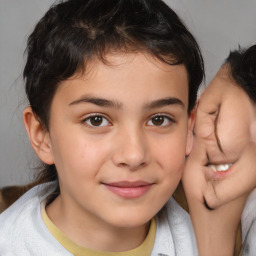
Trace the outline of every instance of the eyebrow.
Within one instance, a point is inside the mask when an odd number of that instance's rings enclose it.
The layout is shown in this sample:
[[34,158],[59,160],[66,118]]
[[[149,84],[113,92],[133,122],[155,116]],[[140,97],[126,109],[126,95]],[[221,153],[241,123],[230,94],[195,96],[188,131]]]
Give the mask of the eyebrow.
[[69,104],[70,106],[79,104],[84,103],[90,103],[94,104],[98,106],[105,107],[111,107],[119,109],[122,108],[122,104],[119,102],[105,99],[92,97],[84,96],[79,99],[74,101]]
[[170,105],[178,105],[182,107],[183,108],[185,108],[185,106],[183,102],[179,99],[174,97],[168,97],[170,98],[166,98],[153,101],[148,104],[145,105],[146,110],[147,109],[151,109],[158,108]]
[[[82,97],[68,104],[71,106],[76,105],[83,103],[91,103],[101,107],[112,107],[117,109],[121,109],[123,106],[122,102],[110,100],[101,98],[86,96],[82,96]],[[179,99],[174,97],[170,97],[168,98],[160,99],[153,101],[149,103],[144,106],[145,109],[150,109],[159,108],[170,105],[178,105],[182,107],[183,108],[185,108],[185,106],[183,102]]]

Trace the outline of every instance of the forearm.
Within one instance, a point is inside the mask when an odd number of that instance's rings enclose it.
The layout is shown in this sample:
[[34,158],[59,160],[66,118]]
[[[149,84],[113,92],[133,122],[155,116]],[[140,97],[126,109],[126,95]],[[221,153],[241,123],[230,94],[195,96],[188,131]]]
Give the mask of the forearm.
[[235,244],[236,240],[236,236],[239,225],[242,212],[245,203],[246,197],[242,197],[231,202],[227,205],[221,206],[217,209],[212,210],[208,210],[201,202],[194,200],[189,200],[190,213],[192,220],[196,236],[199,254],[201,256],[230,256],[234,255]]

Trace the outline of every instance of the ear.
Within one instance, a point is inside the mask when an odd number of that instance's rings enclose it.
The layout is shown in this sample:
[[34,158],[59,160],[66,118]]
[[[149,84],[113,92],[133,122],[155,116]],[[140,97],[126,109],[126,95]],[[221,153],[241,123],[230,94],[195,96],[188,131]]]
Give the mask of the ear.
[[186,148],[186,156],[188,156],[191,152],[193,144],[193,131],[196,117],[197,107],[197,103],[196,106],[194,108],[191,112],[189,116],[188,123],[187,139]]
[[54,163],[52,153],[51,147],[51,143],[49,133],[42,125],[31,109],[31,107],[28,107],[24,110],[23,115],[23,119],[27,133],[29,137],[32,147],[39,158],[46,164],[50,165]]

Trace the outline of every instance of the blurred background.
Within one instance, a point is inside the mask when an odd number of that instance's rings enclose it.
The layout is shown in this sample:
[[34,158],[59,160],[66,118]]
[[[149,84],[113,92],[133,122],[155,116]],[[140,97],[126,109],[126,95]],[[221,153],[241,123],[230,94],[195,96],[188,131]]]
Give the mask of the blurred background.
[[[0,0],[0,187],[11,185],[21,185],[33,180],[34,175],[36,172],[35,168],[38,162],[37,158],[32,151],[23,125],[22,116],[23,109],[27,104],[22,77],[22,73],[25,60],[24,53],[27,37],[32,31],[36,23],[55,0]],[[196,38],[201,48],[205,62],[206,70],[206,85],[211,80],[231,49],[236,49],[239,45],[245,47],[256,43],[256,0],[214,0],[164,0],[168,5],[176,11]]]

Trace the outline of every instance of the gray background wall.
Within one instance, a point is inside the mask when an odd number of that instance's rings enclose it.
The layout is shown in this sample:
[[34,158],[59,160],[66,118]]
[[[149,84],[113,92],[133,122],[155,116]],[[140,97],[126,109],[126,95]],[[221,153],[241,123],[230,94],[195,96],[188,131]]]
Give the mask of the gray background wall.
[[[0,0],[0,187],[15,184],[22,184],[31,181],[37,161],[35,156],[30,147],[22,121],[22,112],[27,103],[25,98],[22,77],[22,70],[24,63],[23,53],[27,37],[32,30],[35,24],[53,2],[55,0]],[[165,0],[182,18],[197,39],[202,50],[206,65],[206,83],[208,83],[215,73],[231,49],[237,48],[238,44],[242,46],[247,46],[256,43],[256,0]]]

